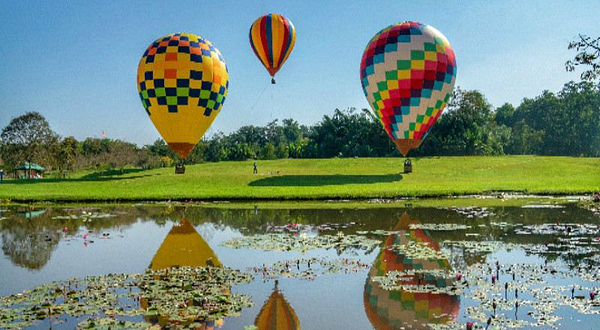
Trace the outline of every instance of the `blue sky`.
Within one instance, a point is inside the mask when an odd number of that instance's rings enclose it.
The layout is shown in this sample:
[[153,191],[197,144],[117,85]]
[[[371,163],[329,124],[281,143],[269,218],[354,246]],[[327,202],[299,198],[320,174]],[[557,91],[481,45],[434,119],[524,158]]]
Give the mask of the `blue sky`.
[[[357,0],[251,1],[24,1],[0,1],[0,59],[2,66],[0,77],[0,127],[6,126],[11,118],[33,110],[43,114],[61,136],[100,137],[104,130],[109,138],[123,139],[141,144],[151,143],[159,136],[144,110],[137,94],[136,73],[138,61],[149,44],[160,36],[175,32],[187,32],[197,34],[211,41],[225,57],[230,75],[230,89],[222,111],[207,134],[219,131],[230,132],[245,124],[263,125],[273,119],[293,118],[304,124],[313,124],[337,108],[368,108],[359,79],[359,65],[364,48],[372,36],[384,27],[401,21],[412,20],[434,26],[450,40],[457,58],[457,87],[481,90],[495,107],[507,102],[517,105],[523,98],[538,96],[543,90],[558,91],[568,80],[579,80],[579,74],[564,72],[564,62],[574,56],[574,52],[566,49],[569,42],[579,33],[600,36],[600,1],[361,1]],[[297,31],[296,45],[290,57],[277,76],[278,85],[271,85],[269,76],[251,50],[248,40],[248,29],[256,18],[270,12],[283,14],[293,22]]]

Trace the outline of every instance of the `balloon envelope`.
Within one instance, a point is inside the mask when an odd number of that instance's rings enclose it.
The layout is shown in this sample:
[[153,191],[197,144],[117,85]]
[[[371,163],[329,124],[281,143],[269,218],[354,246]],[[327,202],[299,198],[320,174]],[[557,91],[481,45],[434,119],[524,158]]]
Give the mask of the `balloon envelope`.
[[228,89],[228,73],[224,59],[218,50],[207,40],[194,34],[182,33],[174,33],[158,39],[147,48],[138,65],[137,80],[138,91],[142,102],[153,123],[170,148],[185,159],[217,116],[226,98]]
[[454,53],[447,39],[437,30],[430,26],[415,22],[403,22],[386,28],[375,35],[368,44],[362,56],[360,74],[362,86],[367,100],[389,136],[396,144],[401,153],[406,156],[409,150],[418,147],[442,112],[450,98],[454,86],[456,74],[456,62]]
[[267,14],[257,19],[252,25],[250,29],[249,36],[251,46],[255,54],[268,71],[271,76],[274,76],[280,69],[289,56],[294,46],[296,37],[295,29],[291,21],[279,14]]

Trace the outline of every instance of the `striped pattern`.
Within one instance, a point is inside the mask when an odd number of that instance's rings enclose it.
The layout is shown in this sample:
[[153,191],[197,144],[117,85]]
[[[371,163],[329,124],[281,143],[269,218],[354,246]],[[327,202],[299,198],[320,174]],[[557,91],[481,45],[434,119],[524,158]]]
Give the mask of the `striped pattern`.
[[294,310],[276,286],[269,298],[264,304],[256,318],[255,323],[257,330],[300,330],[300,326],[298,318]]
[[268,14],[259,18],[252,24],[249,34],[249,38],[251,46],[255,54],[268,71],[272,78],[278,72],[289,56],[294,46],[296,37],[295,29],[291,21],[279,14]]

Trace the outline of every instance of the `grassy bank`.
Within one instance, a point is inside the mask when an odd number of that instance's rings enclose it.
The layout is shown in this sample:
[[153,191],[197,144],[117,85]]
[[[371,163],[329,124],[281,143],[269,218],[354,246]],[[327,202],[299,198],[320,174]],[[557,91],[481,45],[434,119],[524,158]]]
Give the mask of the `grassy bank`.
[[258,175],[252,175],[252,161],[210,163],[188,166],[185,175],[175,175],[173,168],[146,170],[128,170],[123,174],[81,172],[73,175],[68,179],[18,180],[5,180],[0,186],[0,198],[15,201],[97,201],[174,200],[192,199],[201,200],[239,200],[262,199],[266,200],[297,199],[358,199],[444,196],[488,193],[498,191],[522,192],[534,194],[585,194],[600,190],[600,159],[589,158],[518,156],[497,157],[444,157],[413,159],[414,172],[410,174],[400,174],[403,158],[311,159],[258,161]]

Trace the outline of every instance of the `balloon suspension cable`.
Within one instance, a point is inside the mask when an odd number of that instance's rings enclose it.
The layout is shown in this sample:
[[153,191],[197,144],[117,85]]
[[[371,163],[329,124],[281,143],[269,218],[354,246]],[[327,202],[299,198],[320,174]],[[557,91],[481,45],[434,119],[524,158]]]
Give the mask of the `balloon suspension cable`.
[[286,104],[283,105],[287,107],[288,108],[295,103],[293,101],[292,97],[290,95],[287,91],[285,85],[278,84],[276,88],[282,93],[285,100],[284,100]]
[[260,100],[262,96],[266,90],[269,85],[267,84],[260,93],[259,95],[250,109],[250,112],[252,112]]

